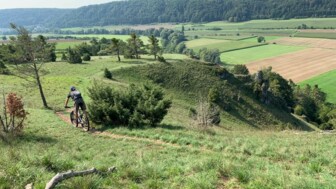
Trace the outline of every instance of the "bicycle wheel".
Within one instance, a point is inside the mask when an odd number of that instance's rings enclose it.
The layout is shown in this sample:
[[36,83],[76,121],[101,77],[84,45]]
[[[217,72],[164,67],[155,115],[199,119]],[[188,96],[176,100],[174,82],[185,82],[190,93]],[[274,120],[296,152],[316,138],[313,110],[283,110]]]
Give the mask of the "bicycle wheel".
[[89,119],[87,115],[81,114],[81,123],[83,128],[87,131],[91,130],[90,129],[90,124]]
[[74,111],[71,111],[70,116],[70,120],[72,124],[75,124],[75,118]]

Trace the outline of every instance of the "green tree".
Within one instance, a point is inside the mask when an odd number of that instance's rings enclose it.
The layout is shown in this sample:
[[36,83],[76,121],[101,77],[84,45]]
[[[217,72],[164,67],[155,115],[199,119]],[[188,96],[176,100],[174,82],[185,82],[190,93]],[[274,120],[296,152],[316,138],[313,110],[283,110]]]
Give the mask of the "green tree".
[[140,58],[139,54],[142,52],[142,48],[144,45],[142,40],[134,33],[133,32],[130,36],[130,37],[127,41],[129,49],[130,53],[129,51],[130,54],[135,56],[136,59],[139,59]]
[[258,43],[261,43],[266,41],[265,38],[266,37],[260,36],[257,38]]
[[68,56],[67,61],[70,63],[74,63],[72,64],[78,63],[82,63],[82,61],[81,54],[76,50],[74,50],[69,47],[67,51],[68,55],[67,58]]
[[39,90],[42,101],[45,108],[48,108],[48,106],[44,93],[40,76],[40,72],[43,65],[50,60],[50,54],[52,46],[46,42],[46,38],[41,35],[35,38],[33,38],[27,30],[23,27],[18,27],[14,24],[11,24],[12,29],[13,29],[17,32],[17,36],[12,38],[11,44],[14,49],[13,56],[16,67],[17,72],[16,76],[23,78],[29,81],[29,78],[34,80],[32,81],[36,84]]
[[118,60],[119,62],[121,61],[120,56],[121,50],[123,46],[123,41],[119,40],[121,39],[112,38],[111,43],[111,48],[112,52],[116,53],[117,55]]
[[158,53],[162,50],[161,49],[159,45],[159,41],[154,35],[150,35],[152,36],[149,36],[149,41],[148,39],[149,43],[148,47],[149,51],[149,54],[154,55],[154,58],[156,61]]

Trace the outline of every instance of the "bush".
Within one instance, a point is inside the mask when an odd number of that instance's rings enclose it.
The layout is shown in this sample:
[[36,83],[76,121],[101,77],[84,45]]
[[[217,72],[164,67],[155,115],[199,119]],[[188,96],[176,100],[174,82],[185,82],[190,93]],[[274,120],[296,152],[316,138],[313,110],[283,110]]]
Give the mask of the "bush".
[[304,115],[304,109],[301,105],[297,105],[294,109],[294,114],[301,116]]
[[89,89],[89,95],[92,101],[89,105],[89,111],[92,121],[99,124],[114,125],[121,125],[133,127],[150,126],[155,126],[161,122],[171,105],[171,101],[164,99],[164,94],[161,89],[148,85],[144,85],[139,87],[132,85],[125,91],[117,91],[108,86],[100,85],[96,83]]
[[91,56],[88,54],[84,54],[82,59],[85,61],[90,61],[91,60]]
[[6,75],[10,73],[6,66],[2,60],[0,60],[0,74],[2,74]]
[[112,72],[106,68],[105,67],[104,73],[104,77],[108,79],[112,79],[113,75],[112,77]]
[[8,94],[4,101],[4,106],[6,106],[2,109],[4,110],[0,115],[0,126],[2,127],[2,131],[6,133],[17,134],[21,132],[23,130],[24,126],[24,122],[27,115],[27,113],[24,109],[24,105],[22,101],[22,98],[17,96],[15,93],[11,93],[9,94]]
[[78,51],[74,50],[73,51],[70,47],[68,50],[68,57],[67,61],[70,63],[74,63],[72,64],[78,63],[82,63],[82,59],[80,53]]
[[68,58],[67,57],[65,53],[63,51],[61,59],[63,61],[67,61]]
[[158,56],[158,60],[159,62],[166,63],[166,61],[164,57],[162,56]]
[[241,75],[249,75],[249,71],[246,66],[247,65],[235,65],[232,70],[233,75],[234,74]]
[[261,36],[260,35],[257,39],[258,43],[266,42],[265,37]]

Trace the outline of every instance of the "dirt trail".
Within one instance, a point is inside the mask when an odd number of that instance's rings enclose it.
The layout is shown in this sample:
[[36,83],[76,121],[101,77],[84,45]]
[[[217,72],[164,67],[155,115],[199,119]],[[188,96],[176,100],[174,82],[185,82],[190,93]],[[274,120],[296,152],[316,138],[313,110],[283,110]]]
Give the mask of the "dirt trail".
[[[168,146],[181,148],[182,147],[194,148],[192,145],[186,145],[182,146],[180,145],[162,141],[163,140],[157,140],[145,138],[135,137],[124,135],[115,134],[108,132],[100,131],[94,130],[96,129],[91,129],[89,133],[90,133],[94,135],[108,137],[114,139],[124,139],[134,141],[147,142],[158,145],[163,145]],[[62,112],[56,112],[56,115],[65,122],[69,124],[69,125],[73,125],[70,120],[69,117]],[[211,150],[204,148],[200,147],[202,148],[196,148],[194,149],[200,149],[198,150],[204,151],[211,152]]]

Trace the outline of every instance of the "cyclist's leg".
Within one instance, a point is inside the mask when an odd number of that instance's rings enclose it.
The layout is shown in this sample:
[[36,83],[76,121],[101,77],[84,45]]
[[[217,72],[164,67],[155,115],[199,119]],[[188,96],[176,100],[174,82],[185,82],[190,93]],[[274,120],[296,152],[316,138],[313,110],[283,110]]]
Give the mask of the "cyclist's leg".
[[75,102],[74,107],[75,120],[76,122],[76,127],[78,127],[78,112],[79,108],[78,103]]
[[87,120],[88,117],[86,109],[86,105],[84,101],[82,101],[81,106],[81,108],[83,112],[83,114]]

